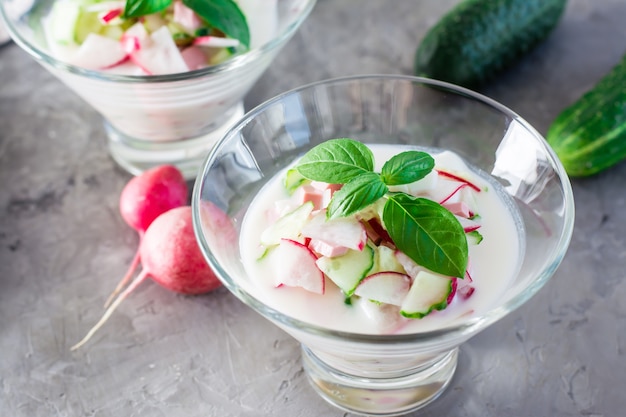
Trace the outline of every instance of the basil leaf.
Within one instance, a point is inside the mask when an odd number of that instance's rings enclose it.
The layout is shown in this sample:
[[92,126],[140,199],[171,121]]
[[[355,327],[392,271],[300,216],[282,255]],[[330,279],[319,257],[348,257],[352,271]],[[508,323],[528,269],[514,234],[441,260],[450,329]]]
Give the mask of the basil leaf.
[[305,154],[296,167],[302,176],[312,180],[325,182],[335,184],[345,184],[353,178],[361,174],[368,172],[372,172],[374,167],[374,158],[372,152],[368,147],[357,141],[350,139],[341,138],[329,140],[318,145],[313,148]]
[[183,3],[203,19],[212,27],[222,32],[229,37],[238,40],[248,49],[250,45],[250,34],[248,25],[245,16],[237,4],[232,0],[183,0]]
[[434,160],[429,154],[419,151],[406,151],[394,156],[383,165],[381,176],[386,185],[399,185],[412,183],[421,179],[431,172],[435,165]]
[[387,186],[383,183],[379,175],[373,172],[369,172],[360,175],[347,182],[342,188],[334,193],[327,209],[327,217],[329,219],[348,216],[375,202],[386,194],[388,190]]
[[383,209],[383,222],[391,238],[399,249],[420,265],[442,275],[463,278],[466,270],[468,259],[468,243],[462,226],[452,213],[434,201],[423,198],[414,197],[404,193],[391,194]]
[[171,5],[172,0],[127,0],[125,6],[123,14],[124,18],[130,18],[143,16],[161,11]]

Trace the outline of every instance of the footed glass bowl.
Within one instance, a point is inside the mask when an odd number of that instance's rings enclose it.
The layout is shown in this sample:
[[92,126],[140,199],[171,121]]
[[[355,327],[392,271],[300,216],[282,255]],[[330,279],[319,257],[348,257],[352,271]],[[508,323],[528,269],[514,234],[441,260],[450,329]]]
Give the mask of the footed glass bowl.
[[[303,366],[313,387],[324,399],[342,409],[358,414],[387,416],[404,414],[424,406],[438,397],[449,384],[455,371],[459,345],[525,303],[549,280],[564,256],[573,230],[574,204],[570,183],[558,159],[538,132],[512,111],[490,99],[468,90],[441,82],[405,76],[360,76],[316,83],[286,93],[266,102],[244,116],[212,150],[198,176],[192,201],[196,233],[203,253],[226,287],[242,301],[301,342]],[[403,144],[454,151],[472,165],[493,177],[511,198],[520,218],[518,229],[523,238],[522,258],[518,272],[504,293],[492,303],[441,328],[410,334],[364,334],[339,331],[291,317],[264,297],[242,265],[239,239],[242,222],[256,193],[279,171],[314,146],[329,139],[342,137],[357,139],[365,143]]]
[[[85,69],[65,63],[53,56],[43,34],[42,18],[48,14],[55,0],[0,0],[0,18],[4,18],[7,30],[16,43],[100,113],[103,117],[111,156],[127,171],[137,174],[153,166],[167,163],[177,165],[188,179],[195,177],[202,161],[209,150],[231,125],[243,115],[243,98],[312,10],[316,0],[268,0],[266,4],[276,4],[276,14],[272,23],[273,35],[268,35],[268,28],[257,22],[251,23],[251,49],[220,64],[188,72],[164,75],[120,75]],[[254,41],[263,38],[263,42]]]

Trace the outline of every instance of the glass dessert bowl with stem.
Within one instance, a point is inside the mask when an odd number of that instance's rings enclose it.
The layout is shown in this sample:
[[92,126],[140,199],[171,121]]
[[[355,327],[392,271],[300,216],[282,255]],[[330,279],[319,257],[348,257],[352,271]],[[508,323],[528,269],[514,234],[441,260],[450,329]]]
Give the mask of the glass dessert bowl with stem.
[[[458,349],[464,342],[525,303],[551,278],[566,252],[574,226],[574,203],[570,184],[562,166],[540,134],[514,112],[488,98],[468,90],[442,82],[407,76],[357,76],[325,81],[287,92],[253,109],[233,126],[207,157],[197,179],[192,200],[195,229],[202,252],[224,284],[236,297],[301,342],[304,368],[313,388],[328,402],[350,412],[367,415],[401,415],[420,408],[436,399],[447,387],[456,369]],[[381,305],[351,294],[349,303],[341,303],[346,294],[326,275],[324,296],[264,279],[254,268],[266,255],[250,254],[257,245],[248,225],[268,222],[257,201],[278,181],[284,181],[285,171],[312,149],[337,138],[352,138],[374,149],[390,145],[406,150],[450,151],[460,157],[474,173],[490,182],[488,189],[499,194],[513,215],[512,232],[491,234],[486,231],[489,219],[485,217],[485,241],[494,240],[492,247],[507,247],[519,242],[519,247],[510,253],[512,267],[495,290],[480,282],[480,274],[491,271],[490,249],[472,259],[476,299],[470,307],[463,301],[448,299],[449,305],[422,318],[405,318],[411,324],[387,332],[360,326],[358,320],[369,320],[357,311],[360,305]],[[335,305],[328,304],[329,294],[335,294]],[[492,294],[479,299],[479,294]]]
[[[165,74],[118,71],[108,67],[101,69],[88,69],[84,66],[70,63],[63,54],[67,48],[52,45],[57,38],[49,33],[66,32],[72,28],[69,22],[60,22],[57,26],[65,29],[49,29],[52,24],[46,25],[58,0],[0,0],[0,18],[4,19],[7,30],[16,43],[103,116],[110,154],[127,171],[137,174],[153,166],[167,163],[177,165],[187,178],[193,178],[207,152],[232,124],[243,115],[243,98],[306,18],[315,4],[315,0],[271,0],[263,3],[267,10],[251,1],[239,1],[248,22],[250,37],[249,48],[216,63],[189,70]],[[90,52],[87,64],[96,56],[100,58],[109,52],[103,50],[102,54]],[[97,8],[102,4],[124,3],[107,0],[88,7]],[[107,20],[106,9],[101,9],[99,18]],[[120,18],[112,15],[111,23]],[[64,10],[60,14],[64,16],[71,14]]]

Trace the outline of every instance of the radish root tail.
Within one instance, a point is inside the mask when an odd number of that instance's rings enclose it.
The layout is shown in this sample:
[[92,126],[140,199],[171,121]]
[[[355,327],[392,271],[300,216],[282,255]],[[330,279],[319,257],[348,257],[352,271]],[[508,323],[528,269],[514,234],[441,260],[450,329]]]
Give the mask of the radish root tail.
[[141,252],[137,251],[125,275],[119,283],[115,289],[110,295],[106,301],[104,305],[105,309],[109,307],[113,300],[122,290],[128,283],[131,279],[138,266],[140,262],[140,253]]
[[90,340],[93,335],[101,328],[116,309],[127,296],[135,289],[148,277],[148,274],[144,269],[131,283],[111,304],[106,310],[100,320],[91,329],[82,340],[70,348],[71,352],[78,349]]

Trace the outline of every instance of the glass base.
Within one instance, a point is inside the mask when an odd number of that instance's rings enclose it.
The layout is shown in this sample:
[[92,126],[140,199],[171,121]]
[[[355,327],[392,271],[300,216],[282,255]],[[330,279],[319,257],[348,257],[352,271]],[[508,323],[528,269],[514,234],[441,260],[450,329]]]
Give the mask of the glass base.
[[113,159],[124,169],[133,175],[137,175],[148,169],[159,165],[170,164],[180,169],[186,179],[195,179],[202,163],[215,143],[223,137],[230,127],[244,115],[244,109],[242,101],[233,110],[227,120],[214,130],[201,136],[182,140],[158,142],[136,139],[125,134],[117,129],[105,120],[104,124],[108,139],[108,148]]
[[443,354],[423,368],[414,373],[393,378],[366,378],[347,374],[331,367],[323,362],[307,347],[302,346],[302,357],[304,368],[310,383],[322,398],[331,404],[345,411],[352,413],[369,416],[399,416],[420,409],[436,399],[443,393],[449,384],[455,372],[458,358],[458,349],[454,349]]

